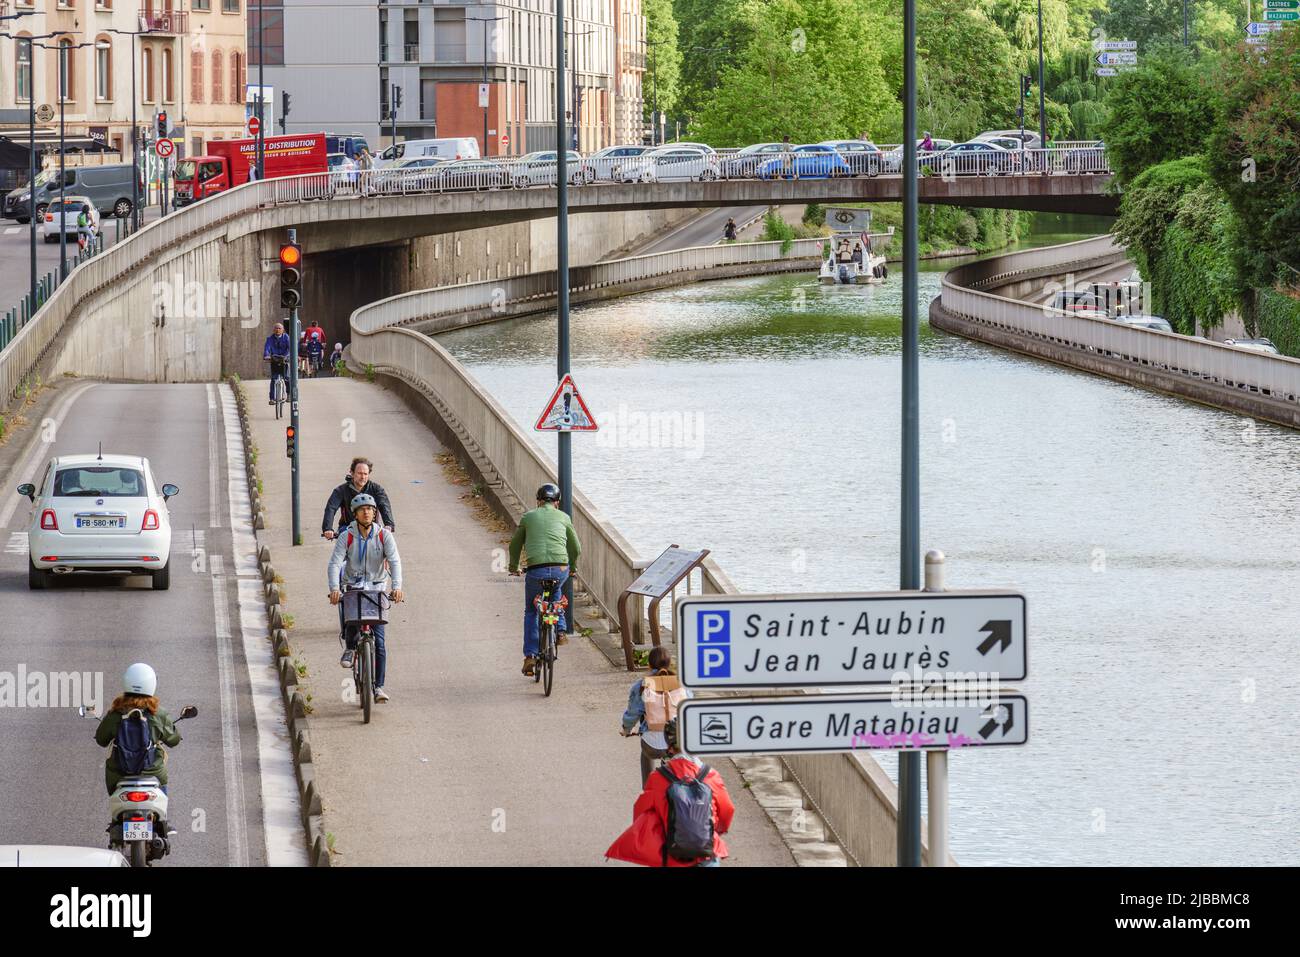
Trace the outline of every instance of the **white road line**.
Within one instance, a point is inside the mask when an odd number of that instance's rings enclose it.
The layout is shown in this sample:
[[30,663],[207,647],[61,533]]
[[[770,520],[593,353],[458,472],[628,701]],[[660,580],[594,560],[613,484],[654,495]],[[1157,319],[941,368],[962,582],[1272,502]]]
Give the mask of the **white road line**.
[[219,486],[219,446],[217,386],[210,382],[207,386],[208,412],[208,428],[209,448],[208,453],[209,475],[209,528],[221,528],[222,518],[218,492]]
[[239,611],[245,662],[249,677],[256,727],[266,858],[268,866],[307,866],[308,860],[300,812],[300,802],[289,737],[272,650],[267,640],[268,626],[257,558],[257,542],[252,530],[252,514],[243,465],[244,449],[234,396],[228,385],[218,387],[226,435],[227,467],[227,489],[233,555],[238,582]]
[[6,552],[17,554],[29,554],[29,532],[11,532],[6,548]]
[[248,867],[244,794],[242,774],[237,691],[235,687],[232,642],[226,599],[226,579],[221,555],[211,555],[209,559],[217,650],[218,678],[221,706],[221,725],[225,778],[226,814],[228,838],[229,866]]
[[[13,474],[30,475],[34,468],[29,463],[33,460],[39,461],[48,447],[53,444],[54,438],[42,438],[40,442],[34,444],[24,457],[20,457]],[[63,399],[56,414],[52,418],[54,428],[50,434],[55,437],[73,403],[88,390],[94,386],[91,382],[76,388]],[[20,499],[18,495],[3,496],[6,504],[0,505],[0,528],[7,528]],[[45,435],[47,431],[43,424],[39,434]]]
[[19,226],[12,226],[5,229],[5,234],[7,235],[14,234],[18,232],[20,228]]

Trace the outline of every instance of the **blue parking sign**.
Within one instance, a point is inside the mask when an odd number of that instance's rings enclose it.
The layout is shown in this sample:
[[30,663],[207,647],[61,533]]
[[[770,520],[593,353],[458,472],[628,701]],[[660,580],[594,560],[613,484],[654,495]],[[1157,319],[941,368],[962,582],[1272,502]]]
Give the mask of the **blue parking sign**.
[[727,678],[731,677],[730,660],[730,610],[710,609],[701,609],[696,612],[697,650],[697,670],[700,678]]

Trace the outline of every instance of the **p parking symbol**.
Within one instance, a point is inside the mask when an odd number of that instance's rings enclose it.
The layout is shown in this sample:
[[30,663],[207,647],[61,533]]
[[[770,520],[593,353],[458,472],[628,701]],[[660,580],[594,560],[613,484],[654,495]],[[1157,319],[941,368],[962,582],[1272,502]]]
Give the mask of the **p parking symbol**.
[[730,610],[714,610],[698,610],[696,629],[698,637],[697,658],[697,672],[701,678],[727,678],[731,676],[730,659]]

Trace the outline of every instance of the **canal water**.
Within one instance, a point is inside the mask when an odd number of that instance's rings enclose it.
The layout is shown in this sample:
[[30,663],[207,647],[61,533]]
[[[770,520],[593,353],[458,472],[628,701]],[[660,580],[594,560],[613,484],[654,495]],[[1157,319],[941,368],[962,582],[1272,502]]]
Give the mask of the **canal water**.
[[[1297,626],[1300,512],[1295,506],[1300,444],[1287,430],[963,340],[921,326],[922,545],[946,552],[949,588],[1019,587],[1030,601],[1030,746],[951,754],[951,851],[962,864],[1207,865],[1295,864],[1300,843],[1300,764],[1290,724],[1300,712],[1300,630]],[[572,318],[573,366],[579,387],[604,429],[573,439],[575,482],[646,558],[672,543],[709,549],[742,591],[892,590],[898,583],[901,282],[895,269],[881,287],[820,287],[811,275],[782,275],[699,284],[576,308]],[[555,317],[541,315],[447,334],[441,340],[527,429],[554,387]],[[924,314],[950,261],[931,263],[919,281]],[[892,776],[897,756],[874,752]],[[554,457],[554,438],[538,443]]]

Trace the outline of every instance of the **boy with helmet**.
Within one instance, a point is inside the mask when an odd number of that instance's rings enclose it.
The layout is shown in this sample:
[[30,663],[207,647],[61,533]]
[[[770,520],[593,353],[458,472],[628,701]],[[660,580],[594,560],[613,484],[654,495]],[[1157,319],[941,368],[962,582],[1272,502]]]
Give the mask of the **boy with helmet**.
[[[561,590],[570,574],[574,572],[581,549],[570,517],[558,507],[561,496],[557,486],[548,482],[539,488],[537,494],[538,507],[524,514],[511,540],[509,559],[509,574],[525,576],[524,644],[524,659],[522,673],[527,676],[533,676],[540,640],[538,616],[534,602],[541,593],[541,581],[550,579],[558,582]],[[557,626],[557,644],[566,644],[566,621],[563,611]],[[521,550],[527,562],[525,572],[520,570]]]

